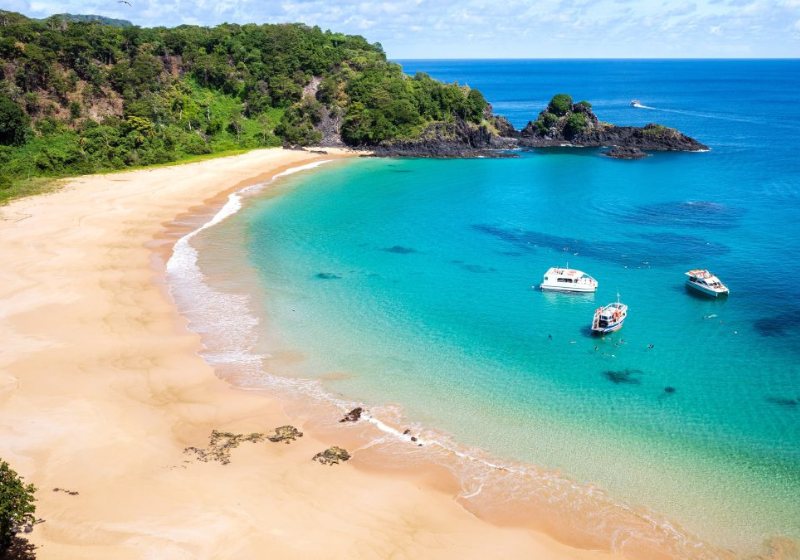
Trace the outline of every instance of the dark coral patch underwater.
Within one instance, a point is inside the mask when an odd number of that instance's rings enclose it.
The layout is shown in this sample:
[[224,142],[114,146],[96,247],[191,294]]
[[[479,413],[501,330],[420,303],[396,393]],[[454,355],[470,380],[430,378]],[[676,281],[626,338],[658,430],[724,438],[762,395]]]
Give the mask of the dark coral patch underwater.
[[627,369],[618,371],[608,370],[604,371],[603,374],[607,379],[615,384],[623,384],[638,385],[642,382],[634,375],[639,375],[643,373],[641,370],[635,369]]
[[399,254],[410,254],[419,252],[415,249],[398,245],[390,247],[381,249],[382,251],[387,252]]

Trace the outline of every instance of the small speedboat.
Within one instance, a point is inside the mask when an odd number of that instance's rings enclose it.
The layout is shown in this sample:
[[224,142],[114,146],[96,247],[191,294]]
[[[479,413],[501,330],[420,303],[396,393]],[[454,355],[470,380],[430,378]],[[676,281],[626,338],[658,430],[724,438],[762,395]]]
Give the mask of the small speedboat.
[[600,334],[604,334],[616,331],[622,327],[627,315],[628,306],[619,302],[619,296],[617,301],[595,310],[592,326],[593,333]]
[[630,102],[630,106],[633,107],[642,107],[642,105],[640,101],[636,99],[635,99]]
[[543,281],[540,285],[540,290],[546,291],[592,293],[597,290],[598,282],[590,276],[579,270],[567,268],[552,267],[544,275]]
[[721,282],[717,276],[704,269],[695,269],[684,273],[689,277],[686,281],[687,286],[695,290],[712,297],[716,297],[729,294],[729,289]]

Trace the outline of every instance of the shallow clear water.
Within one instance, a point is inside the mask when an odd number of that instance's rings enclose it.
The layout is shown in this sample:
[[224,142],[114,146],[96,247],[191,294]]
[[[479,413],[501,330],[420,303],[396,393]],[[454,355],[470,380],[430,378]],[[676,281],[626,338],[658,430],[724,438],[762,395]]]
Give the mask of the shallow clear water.
[[[599,157],[596,150],[523,151],[517,159],[429,160],[347,160],[285,178],[281,195],[250,199],[241,212],[202,234],[207,275],[234,265],[255,267],[260,283],[228,281],[226,289],[249,291],[271,354],[303,353],[287,370],[300,377],[321,377],[329,391],[370,404],[399,403],[410,420],[446,431],[456,441],[504,457],[555,469],[578,481],[595,484],[630,504],[645,506],[678,521],[693,534],[742,554],[756,551],[764,540],[780,534],[800,540],[800,297],[793,287],[800,272],[800,166],[797,159],[799,63],[792,61],[404,61],[404,68],[480,88],[496,109],[521,127],[559,91],[590,100],[601,120],[638,125],[653,121],[678,128],[712,147],[711,153],[660,154],[642,161],[618,161]],[[533,289],[548,267],[568,264],[594,276],[600,284],[596,295],[551,294]],[[601,341],[587,333],[594,309],[617,298],[631,307],[623,330]],[[711,301],[684,289],[684,271],[697,267],[709,268],[731,287],[731,297]],[[634,96],[654,110],[627,107]]]

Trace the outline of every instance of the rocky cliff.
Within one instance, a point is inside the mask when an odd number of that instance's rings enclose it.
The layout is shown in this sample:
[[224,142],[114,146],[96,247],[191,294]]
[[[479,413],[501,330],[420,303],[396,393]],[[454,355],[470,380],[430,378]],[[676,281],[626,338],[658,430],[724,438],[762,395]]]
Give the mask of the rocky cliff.
[[457,119],[452,123],[435,123],[428,126],[417,138],[383,142],[372,148],[377,156],[444,157],[512,157],[508,150],[520,147],[555,147],[562,146],[585,147],[611,147],[616,149],[607,155],[624,159],[634,159],[645,156],[640,151],[700,151],[709,149],[705,145],[675,129],[656,124],[649,124],[643,127],[619,126],[599,121],[588,102],[573,103],[569,95],[561,94],[554,97],[546,109],[541,112],[535,122],[531,121],[520,131],[516,130],[505,117],[494,115],[491,106],[487,106],[482,124],[477,125]]
[[[476,125],[457,118],[454,123],[432,123],[418,137],[411,139],[398,139],[384,142],[370,149],[378,156],[441,157],[514,157],[514,154],[502,151],[517,148],[516,138],[500,135],[493,120],[485,120],[483,124]],[[508,123],[503,118],[499,124]],[[516,133],[512,126],[508,124],[512,132]]]
[[681,133],[675,129],[652,123],[643,127],[619,126],[599,121],[587,102],[573,103],[569,100],[568,108],[562,110],[552,102],[539,116],[536,121],[529,122],[518,135],[519,145],[530,147],[546,147],[566,145],[589,147],[615,147],[654,151],[695,151],[708,150],[707,146]]

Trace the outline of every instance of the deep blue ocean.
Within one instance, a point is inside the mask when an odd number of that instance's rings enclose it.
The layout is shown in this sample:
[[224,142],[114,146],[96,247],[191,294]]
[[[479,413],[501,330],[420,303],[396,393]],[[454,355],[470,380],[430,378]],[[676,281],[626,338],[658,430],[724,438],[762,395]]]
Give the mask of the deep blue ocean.
[[[534,119],[556,92],[590,101],[600,120],[622,125],[664,124],[694,137],[712,149],[704,153],[657,153],[645,160],[621,161],[601,157],[596,149],[525,150],[512,159],[424,160],[357,159],[335,162],[281,179],[280,192],[247,199],[243,210],[199,238],[200,265],[210,278],[226,270],[226,289],[248,293],[262,333],[259,352],[299,356],[283,374],[323,380],[326,391],[369,406],[399,404],[405,421],[440,431],[459,444],[481,449],[490,456],[556,471],[580,484],[593,484],[624,504],[645,508],[674,521],[687,533],[743,556],[761,551],[764,541],[783,535],[800,541],[800,160],[800,60],[555,60],[463,61],[403,60],[404,70],[480,89],[496,111],[519,128]],[[548,267],[568,265],[596,277],[600,287],[595,295],[552,294],[535,289]],[[587,332],[595,308],[615,300],[618,292],[630,313],[622,331],[603,340]],[[713,300],[686,291],[684,271],[708,267],[730,287],[730,297]],[[258,274],[258,283],[237,286],[229,255]],[[650,108],[629,107],[633,98]]]

